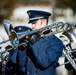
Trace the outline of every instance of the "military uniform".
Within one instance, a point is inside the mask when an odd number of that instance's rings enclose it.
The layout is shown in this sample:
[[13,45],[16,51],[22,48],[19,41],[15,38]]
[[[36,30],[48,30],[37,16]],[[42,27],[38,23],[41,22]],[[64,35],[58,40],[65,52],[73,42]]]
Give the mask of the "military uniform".
[[59,66],[58,60],[62,53],[62,49],[63,47],[62,43],[58,38],[53,35],[46,37],[41,39],[41,40],[37,42],[33,45],[31,47],[32,49],[21,51],[17,50],[13,55],[11,58],[12,63],[16,65],[13,66],[15,67],[11,66],[9,67],[13,67],[12,70],[16,70],[14,71],[13,72],[13,73],[20,72],[16,74],[21,75],[43,75],[41,74],[46,75],[55,75],[55,70],[57,66]]
[[[6,64],[5,67],[6,65],[5,70],[5,75],[26,75],[26,68],[27,64],[25,63],[27,63],[27,59],[28,57],[26,55],[26,49],[28,49],[24,46],[23,48],[23,46],[19,46],[19,47],[15,49],[13,53],[9,58],[9,59]],[[20,34],[17,35],[20,36],[26,32],[29,31],[33,30],[32,29],[28,27],[24,26],[18,26],[14,27],[15,31]],[[19,40],[19,43],[25,42],[25,39],[21,40]],[[17,41],[15,40],[14,40],[15,42]]]
[[[62,55],[63,45],[62,41],[59,39],[54,35],[48,35],[50,36],[43,37],[38,41],[34,42],[36,43],[31,44],[28,46],[26,48],[23,52],[23,53],[18,51],[18,50],[14,53],[11,59],[12,62],[18,65],[16,68],[18,67],[19,71],[18,69],[18,72],[22,71],[20,72],[24,73],[20,75],[25,75],[23,74],[27,75],[55,75],[55,70],[57,66],[59,66],[58,60],[61,55]],[[47,20],[51,14],[47,12],[43,11],[35,10],[31,10],[27,11],[27,12],[29,16],[29,23],[32,23],[37,20],[46,18]],[[21,73],[16,74],[18,75]],[[19,66],[18,64],[19,62]],[[21,54],[18,54],[19,53]],[[25,55],[22,55],[23,54]],[[20,58],[17,58],[18,57]]]

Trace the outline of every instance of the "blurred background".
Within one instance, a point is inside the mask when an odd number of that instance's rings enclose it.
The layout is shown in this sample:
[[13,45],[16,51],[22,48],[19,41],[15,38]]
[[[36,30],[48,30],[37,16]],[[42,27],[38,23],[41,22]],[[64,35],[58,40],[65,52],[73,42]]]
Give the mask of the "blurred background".
[[44,10],[49,12],[53,14],[52,15],[50,18],[49,23],[50,24],[54,22],[60,21],[64,22],[68,22],[74,24],[76,23],[75,19],[76,21],[76,8],[75,10],[76,6],[76,1],[74,0],[0,0],[0,32],[2,36],[6,35],[4,31],[4,28],[2,28],[3,26],[3,20],[5,19],[13,21],[14,25],[13,23],[14,27],[16,25],[24,25],[31,26],[29,25],[28,24],[28,16],[26,12],[28,11],[26,10],[35,9],[40,10]]
[[[76,0],[0,0],[0,35],[3,37],[4,41],[7,37],[8,39],[8,37],[5,31],[3,26],[3,22],[6,18],[6,20],[11,20],[13,22],[13,26],[22,25],[28,26],[31,27],[30,23],[29,25],[28,22],[28,16],[26,12],[28,12],[26,11],[32,9],[36,10],[34,9],[39,10],[44,10],[50,12],[52,15],[49,20],[49,24],[53,23],[54,22],[60,22],[58,21],[67,22],[72,24],[76,24],[76,20],[75,22],[76,18]],[[56,75],[72,75],[71,73],[73,72],[71,71],[68,72],[64,67],[64,65],[57,68],[57,70]],[[59,62],[62,63],[65,61],[62,59],[61,58]]]
[[[2,28],[4,19],[10,20],[13,21],[14,25],[13,23],[14,27],[16,25],[24,25],[31,26],[29,25],[28,24],[28,16],[26,12],[27,12],[27,10],[33,9],[40,10],[44,10],[49,12],[53,14],[52,15],[50,18],[49,23],[50,24],[54,22],[60,22],[58,21],[73,23],[71,24],[75,24],[76,23],[75,19],[76,21],[76,8],[75,10],[76,6],[76,1],[74,0],[0,0],[0,29],[2,33],[2,30],[5,30],[3,29]],[[6,32],[3,32],[2,35],[6,35],[4,33]]]

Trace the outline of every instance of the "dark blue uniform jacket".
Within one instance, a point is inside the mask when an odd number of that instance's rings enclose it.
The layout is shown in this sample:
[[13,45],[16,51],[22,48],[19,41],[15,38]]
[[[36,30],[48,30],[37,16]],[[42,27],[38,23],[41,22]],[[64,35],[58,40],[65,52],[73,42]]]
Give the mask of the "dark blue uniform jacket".
[[18,60],[20,65],[19,66],[20,70],[22,70],[24,74],[25,75],[55,75],[55,70],[57,66],[59,66],[58,60],[61,56],[62,55],[63,45],[62,41],[55,36],[56,35],[50,35],[52,36],[48,36],[44,38],[42,38],[37,42],[35,44],[31,45],[31,48],[29,48],[22,53],[18,54],[19,52],[20,51],[16,51],[11,58],[11,60],[13,63],[17,63],[17,56],[21,57],[18,59],[20,60]]

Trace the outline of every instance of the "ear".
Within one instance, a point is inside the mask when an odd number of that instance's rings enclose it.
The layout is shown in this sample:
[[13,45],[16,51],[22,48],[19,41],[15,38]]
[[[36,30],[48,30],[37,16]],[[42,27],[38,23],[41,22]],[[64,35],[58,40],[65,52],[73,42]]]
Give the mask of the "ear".
[[46,19],[42,19],[41,24],[46,25],[47,25],[47,20]]
[[43,20],[41,20],[41,24],[43,24]]

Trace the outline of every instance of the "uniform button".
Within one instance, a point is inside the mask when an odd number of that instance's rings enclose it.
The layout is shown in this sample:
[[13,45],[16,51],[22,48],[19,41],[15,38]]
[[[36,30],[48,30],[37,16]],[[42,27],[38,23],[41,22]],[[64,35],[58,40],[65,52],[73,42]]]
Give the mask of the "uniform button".
[[12,69],[14,67],[9,67]]
[[30,62],[30,59],[29,60]]
[[30,72],[27,72],[27,74],[30,74]]
[[36,75],[36,73],[33,74]]

